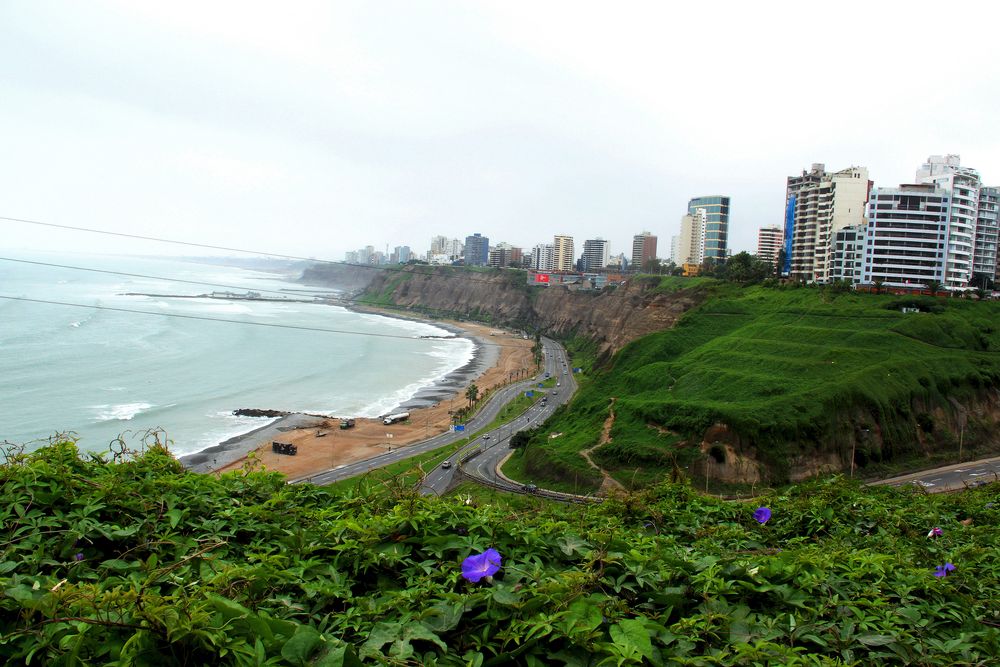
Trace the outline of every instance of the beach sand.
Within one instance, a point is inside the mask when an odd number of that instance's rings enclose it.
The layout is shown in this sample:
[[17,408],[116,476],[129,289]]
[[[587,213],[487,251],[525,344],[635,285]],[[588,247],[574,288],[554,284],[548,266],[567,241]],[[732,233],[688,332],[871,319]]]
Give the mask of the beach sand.
[[[407,411],[411,415],[406,422],[385,426],[380,419],[357,418],[355,427],[341,431],[338,420],[294,414],[209,449],[196,461],[194,455],[184,462],[192,469],[203,472],[215,469],[220,472],[238,469],[247,462],[246,453],[254,452],[263,469],[285,473],[291,481],[342,465],[366,460],[396,448],[419,442],[448,430],[452,423],[451,412],[467,405],[465,390],[474,381],[482,393],[535,372],[531,350],[533,342],[506,330],[468,322],[434,321],[433,324],[473,338],[477,344],[475,359],[434,386],[425,389],[391,412]],[[270,443],[274,440],[297,445],[297,456],[274,454]],[[371,310],[367,311],[392,317],[398,314]]]

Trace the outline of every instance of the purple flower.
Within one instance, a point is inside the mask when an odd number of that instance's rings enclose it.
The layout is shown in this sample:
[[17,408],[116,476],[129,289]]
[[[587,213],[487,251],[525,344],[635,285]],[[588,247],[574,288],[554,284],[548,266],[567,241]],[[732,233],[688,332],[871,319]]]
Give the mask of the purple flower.
[[944,565],[938,566],[935,569],[934,576],[939,577],[944,577],[946,576],[957,568],[953,564],[946,562]]
[[81,552],[74,554],[74,558],[76,561],[80,561],[84,560],[84,554]]
[[767,507],[760,507],[755,511],[753,516],[755,520],[761,524],[764,524],[771,518],[772,514],[771,510]]
[[930,538],[934,538],[939,537],[943,535],[943,530],[939,527],[933,527],[926,537]]
[[491,548],[480,554],[470,556],[465,559],[462,564],[462,576],[469,581],[475,583],[479,582],[484,577],[490,577],[500,569],[502,560],[500,555],[495,549]]

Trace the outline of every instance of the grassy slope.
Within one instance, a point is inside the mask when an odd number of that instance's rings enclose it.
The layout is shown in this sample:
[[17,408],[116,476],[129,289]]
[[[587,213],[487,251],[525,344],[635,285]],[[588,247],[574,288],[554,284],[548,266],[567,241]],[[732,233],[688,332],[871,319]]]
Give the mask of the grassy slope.
[[924,307],[939,311],[903,315],[898,309],[900,297],[833,293],[817,289],[772,289],[715,284],[716,296],[686,315],[674,329],[647,336],[624,348],[614,360],[613,368],[583,387],[571,410],[560,413],[545,428],[572,436],[532,444],[534,464],[528,466],[537,478],[564,479],[574,471],[587,472],[586,463],[575,453],[596,443],[609,410],[609,397],[616,397],[612,443],[597,451],[598,459],[610,467],[661,475],[675,463],[688,464],[699,454],[694,448],[677,450],[678,435],[699,441],[706,428],[718,422],[732,426],[780,476],[789,455],[821,445],[835,447],[854,436],[854,429],[879,426],[885,443],[871,457],[887,459],[913,448],[911,400],[918,397],[933,404],[982,386],[1000,386],[1000,334],[993,328],[1000,319],[1000,304],[938,299],[923,299]]
[[[861,489],[841,479],[813,483],[761,500],[774,514],[763,527],[751,517],[756,506],[700,497],[687,486],[665,486],[591,507],[546,507],[527,497],[512,505],[482,492],[448,499],[337,496],[311,485],[287,485],[279,474],[233,473],[219,477],[190,474],[161,449],[122,464],[80,459],[71,444],[42,449],[14,464],[0,465],[0,510],[5,534],[0,546],[0,656],[4,664],[227,665],[540,665],[955,664],[989,664],[1000,651],[1000,577],[994,527],[1000,518],[998,485],[960,494],[926,496],[913,489]],[[500,552],[503,567],[492,581],[471,584],[460,577],[462,560],[489,547]],[[947,578],[934,577],[934,569],[949,561],[957,567]],[[939,539],[925,536],[934,525],[944,529]]]

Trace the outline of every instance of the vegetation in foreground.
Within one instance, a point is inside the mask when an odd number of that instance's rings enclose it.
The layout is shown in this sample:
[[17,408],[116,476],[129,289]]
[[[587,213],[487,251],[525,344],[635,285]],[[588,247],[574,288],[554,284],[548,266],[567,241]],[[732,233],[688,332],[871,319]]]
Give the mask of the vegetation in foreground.
[[[754,452],[773,482],[787,481],[790,462],[797,457],[832,452],[848,466],[852,450],[859,467],[923,455],[931,451],[959,447],[957,429],[941,420],[955,410],[951,400],[972,401],[980,393],[1000,386],[1000,303],[967,300],[844,293],[840,289],[744,287],[701,279],[696,288],[714,290],[714,295],[682,318],[674,328],[643,337],[620,350],[607,370],[593,372],[569,409],[559,412],[526,448],[524,469],[540,483],[589,478],[595,489],[601,480],[577,452],[596,446],[613,413],[610,441],[592,452],[592,458],[624,484],[650,484],[706,460],[699,447],[708,428],[722,423],[737,437],[743,450]],[[991,439],[991,424],[971,411],[963,434],[966,450]],[[661,278],[664,290],[676,290],[688,278]],[[555,431],[565,435],[555,439],[547,437]],[[903,306],[920,310],[904,314]]]
[[988,664],[1000,653],[1000,564],[995,543],[1000,488],[994,485],[959,494],[928,496],[914,490],[862,489],[840,478],[797,487],[752,505],[702,498],[688,487],[663,485],[592,507],[524,510],[463,496],[432,500],[415,496],[338,497],[311,485],[287,485],[279,474],[247,471],[215,477],[189,474],[161,447],[120,463],[81,457],[73,444],[58,444],[22,457],[10,452],[0,471],[0,504],[4,531],[0,561],[0,655],[7,664],[220,665],[693,665]]

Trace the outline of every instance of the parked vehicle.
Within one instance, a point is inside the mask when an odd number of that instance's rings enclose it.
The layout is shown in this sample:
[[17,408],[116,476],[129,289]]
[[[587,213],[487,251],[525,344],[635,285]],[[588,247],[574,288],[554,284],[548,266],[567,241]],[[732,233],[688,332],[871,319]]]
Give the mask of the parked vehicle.
[[389,415],[384,418],[382,422],[386,425],[389,425],[395,423],[405,420],[409,418],[410,414],[409,412],[398,413]]
[[355,418],[342,418],[340,421],[340,429],[347,429],[351,428],[355,426]]

